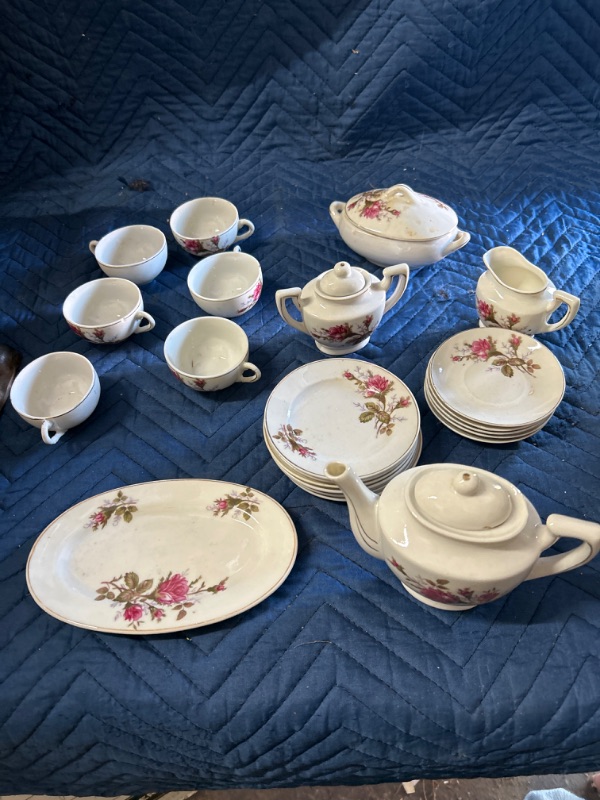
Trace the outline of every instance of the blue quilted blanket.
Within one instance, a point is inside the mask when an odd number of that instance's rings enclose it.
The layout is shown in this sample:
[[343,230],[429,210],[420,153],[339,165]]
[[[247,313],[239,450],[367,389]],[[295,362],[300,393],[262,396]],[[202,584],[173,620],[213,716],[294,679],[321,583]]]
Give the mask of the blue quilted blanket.
[[[393,371],[409,385],[421,406],[424,447],[421,463],[451,461],[493,470],[519,486],[544,518],[551,512],[600,519],[598,399],[600,152],[598,148],[599,6],[594,0],[295,0],[45,2],[17,0],[6,7],[0,38],[3,56],[2,169],[0,340],[23,353],[25,363],[56,349],[86,354],[100,375],[102,398],[91,419],[51,448],[7,404],[0,417],[1,534],[0,539],[0,793],[115,794],[174,789],[370,783],[426,777],[489,776],[600,769],[600,560],[558,577],[527,582],[503,599],[464,613],[437,611],[409,598],[385,565],[362,553],[349,531],[346,507],[305,494],[280,473],[262,443],[261,422],[265,400],[285,372],[320,357],[310,339],[283,325],[274,305],[275,290],[303,284],[342,258],[381,274],[345,246],[328,216],[328,204],[366,189],[404,182],[455,207],[470,245],[437,264],[414,272],[406,294],[360,356]],[[299,532],[299,557],[287,581],[266,601],[236,618],[183,634],[137,637],[100,634],[69,626],[44,613],[28,595],[24,566],[35,538],[54,518],[83,498],[139,481],[207,476],[255,486],[285,505]],[[566,370],[566,396],[546,428],[524,442],[499,446],[479,444],[450,432],[429,412],[422,391],[429,354],[445,337],[475,324],[474,291],[485,250],[511,244],[544,269],[555,283],[583,300],[573,325],[542,338]],[[262,264],[266,284],[260,301],[241,321],[263,379],[213,396],[193,392],[172,380],[161,353],[171,328],[200,312],[187,292],[186,276],[194,260],[177,247],[169,231],[169,213],[186,199],[207,195],[228,197],[257,227],[245,246]],[[115,346],[98,346],[77,338],[61,316],[62,301],[73,288],[102,275],[86,245],[116,227],[134,223],[154,224],[167,234],[170,255],[164,272],[141,290],[156,329]]]

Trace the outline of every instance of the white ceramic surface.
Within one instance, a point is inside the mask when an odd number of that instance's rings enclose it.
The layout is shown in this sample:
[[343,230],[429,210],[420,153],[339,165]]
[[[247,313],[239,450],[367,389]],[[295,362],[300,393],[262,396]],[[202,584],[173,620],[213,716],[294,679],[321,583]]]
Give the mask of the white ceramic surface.
[[234,616],[262,602],[282,584],[294,564],[297,551],[296,530],[287,512],[269,496],[246,486],[213,480],[179,479],[138,484],[108,491],[77,504],[57,518],[38,537],[27,562],[27,582],[33,599],[52,616],[75,626],[103,632],[140,635],[173,632],[208,625]]
[[[275,297],[278,310],[283,319],[291,326],[311,336],[314,340],[318,349],[328,355],[347,355],[364,347],[382,318],[401,298],[407,286],[409,278],[409,267],[404,263],[385,268],[383,280],[379,280],[365,270],[351,266],[346,262],[339,262],[331,269],[312,279],[302,290],[298,287],[277,291]],[[302,316],[300,322],[289,314],[286,304],[290,298]],[[386,300],[386,293],[395,277],[399,277],[395,289]]]
[[268,398],[265,409],[265,423],[272,443],[285,459],[316,477],[322,478],[325,465],[334,458],[351,462],[363,477],[377,476],[399,461],[413,446],[420,429],[420,413],[414,397],[406,385],[394,374],[380,367],[360,360],[344,358],[311,362],[296,369],[281,380]]
[[100,385],[97,373],[89,360],[80,354],[60,351],[50,353],[35,360],[25,367],[16,377],[11,387],[10,398],[13,407],[22,419],[39,429],[44,443],[52,445],[56,443],[66,431],[80,424],[92,414],[98,403],[100,395]]
[[[579,298],[557,289],[541,269],[527,260],[521,253],[511,247],[499,246],[484,253],[483,259],[487,269],[479,278],[476,290],[476,303],[480,324],[485,327],[501,327],[523,332],[530,335],[555,331],[571,323],[578,311],[580,304]],[[562,317],[554,323],[549,323],[549,318],[564,303],[566,310]]]
[[532,424],[551,415],[562,400],[565,388],[565,377],[560,363],[547,347],[527,335],[500,328],[488,332],[476,327],[451,336],[433,354],[428,368],[435,391],[446,405],[475,421],[487,425],[513,427]]
[[249,354],[248,338],[242,328],[233,321],[218,317],[202,317],[189,320],[179,325],[167,336],[164,346],[164,354],[168,365],[174,375],[189,387],[198,391],[217,391],[228,387],[236,382],[253,382],[261,378],[261,372],[255,365],[247,361]]
[[165,266],[167,258],[167,244],[164,234],[157,228],[145,225],[131,225],[112,231],[99,240],[90,241],[89,247],[103,272],[110,277],[125,278],[139,285],[146,284],[158,276]]
[[400,262],[406,263],[413,268],[435,263],[468,243],[471,234],[458,230],[456,213],[445,204],[436,199],[414,191],[408,185],[401,184],[385,189],[375,189],[356,195],[347,202],[335,201],[330,206],[330,215],[346,244],[373,263],[383,267]]
[[[215,197],[203,197],[187,201],[174,210],[170,218],[170,226],[174,237],[186,252],[198,257],[202,257],[228,249],[233,244],[249,237],[254,231],[254,224],[249,219],[239,219],[238,212],[234,204],[224,199]],[[240,232],[245,227],[246,231]]]
[[257,303],[262,291],[263,279],[260,263],[253,256],[241,252],[237,246],[234,251],[214,254],[199,261],[190,271],[187,281],[189,291],[196,304],[208,314],[229,318],[237,317],[247,312]]
[[[351,527],[357,541],[366,552],[385,561],[410,594],[422,602],[440,609],[459,611],[492,601],[508,593],[525,580],[552,575],[576,568],[590,561],[600,551],[600,524],[551,514],[544,526],[533,506],[518,489],[503,478],[481,469],[457,464],[432,464],[408,470],[392,480],[379,497],[370,491],[348,465],[333,461],[326,469],[327,474],[343,491],[348,501]],[[561,536],[582,540],[579,546],[557,555],[541,557]]]
[[128,280],[120,278],[104,278],[89,282],[79,287],[68,295],[63,305],[63,315],[71,328],[77,335],[94,343],[106,344],[121,341],[133,334],[137,334],[152,330],[155,324],[153,317],[143,310],[143,302],[141,293],[136,284]]

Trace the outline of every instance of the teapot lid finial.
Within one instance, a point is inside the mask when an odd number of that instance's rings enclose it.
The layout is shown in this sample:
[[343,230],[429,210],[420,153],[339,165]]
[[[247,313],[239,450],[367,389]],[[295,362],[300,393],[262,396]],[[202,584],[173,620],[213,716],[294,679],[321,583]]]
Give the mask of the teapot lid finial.
[[412,513],[427,525],[458,538],[473,538],[491,541],[499,541],[517,534],[525,523],[526,513],[517,490],[505,481],[488,472],[458,465],[441,465],[425,470],[416,476],[410,488],[408,500]]
[[342,261],[336,264],[333,268],[323,274],[318,281],[318,288],[321,293],[327,296],[334,297],[344,297],[355,294],[363,289],[366,283],[365,278],[359,269],[352,267],[348,262]]

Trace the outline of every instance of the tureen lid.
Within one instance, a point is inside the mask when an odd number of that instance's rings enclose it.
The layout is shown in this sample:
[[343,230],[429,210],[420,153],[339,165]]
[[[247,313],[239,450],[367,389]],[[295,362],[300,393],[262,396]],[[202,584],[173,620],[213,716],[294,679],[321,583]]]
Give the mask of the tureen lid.
[[435,198],[415,192],[407,185],[399,184],[387,189],[375,189],[356,195],[347,202],[345,212],[353,224],[366,231],[387,238],[403,240],[429,240],[448,233],[459,223],[455,211]]
[[320,293],[326,296],[333,297],[344,297],[355,294],[360,291],[365,287],[365,277],[359,269],[351,266],[348,262],[342,261],[337,263],[334,267],[321,275],[317,281],[317,287]]
[[425,525],[454,538],[485,542],[498,542],[515,536],[525,527],[528,517],[528,511],[523,497],[519,490],[507,481],[489,472],[459,465],[436,465],[417,471],[407,488],[406,498],[410,509],[414,516]]

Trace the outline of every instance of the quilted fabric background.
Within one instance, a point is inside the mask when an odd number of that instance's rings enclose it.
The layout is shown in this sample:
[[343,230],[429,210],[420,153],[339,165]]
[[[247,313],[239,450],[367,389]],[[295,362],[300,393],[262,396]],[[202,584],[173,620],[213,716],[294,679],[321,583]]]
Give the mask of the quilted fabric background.
[[[425,447],[420,463],[455,462],[490,469],[519,485],[544,517],[553,512],[600,520],[598,426],[598,231],[600,160],[598,144],[599,8],[595,0],[208,0],[89,0],[15,0],[5,6],[0,36],[3,70],[0,157],[4,174],[1,229],[0,339],[23,353],[25,363],[52,350],[72,350],[90,357],[102,380],[100,405],[90,420],[51,448],[7,406],[0,417],[0,475],[3,513],[0,523],[0,792],[116,795],[193,788],[361,783],[428,777],[486,776],[600,769],[600,559],[568,574],[524,584],[505,598],[464,614],[436,611],[410,599],[387,568],[362,552],[349,532],[346,506],[316,499],[290,484],[270,459],[260,436],[266,397],[285,372],[320,357],[310,340],[282,324],[273,301],[276,289],[303,284],[342,258],[381,274],[345,247],[329,217],[328,204],[368,188],[403,182],[452,204],[472,238],[468,246],[436,265],[415,271],[406,294],[359,356],[392,370],[408,383],[420,403]],[[26,591],[25,563],[32,544],[45,526],[76,501],[132,482],[183,477],[209,477],[249,484],[281,501],[298,527],[298,561],[285,584],[267,601],[235,619],[185,634],[136,638],[97,634],[62,624],[40,610]],[[511,244],[544,269],[559,286],[582,297],[581,311],[572,326],[543,338],[565,367],[566,398],[544,430],[518,445],[490,446],[463,439],[440,425],[424,403],[422,385],[429,354],[445,337],[475,324],[474,290],[487,248]],[[190,392],[171,378],[161,353],[165,337],[174,326],[197,313],[185,281],[193,260],[178,249],[169,232],[169,212],[186,199],[207,194],[228,197],[257,227],[244,247],[262,262],[266,285],[260,303],[241,320],[263,380],[212,395]],[[155,331],[114,346],[98,347],[76,338],[61,317],[62,301],[73,288],[101,274],[86,244],[114,228],[131,223],[155,224],[168,235],[169,257],[164,273],[142,290],[147,310],[157,319]],[[145,193],[127,187],[137,178],[151,184]]]

